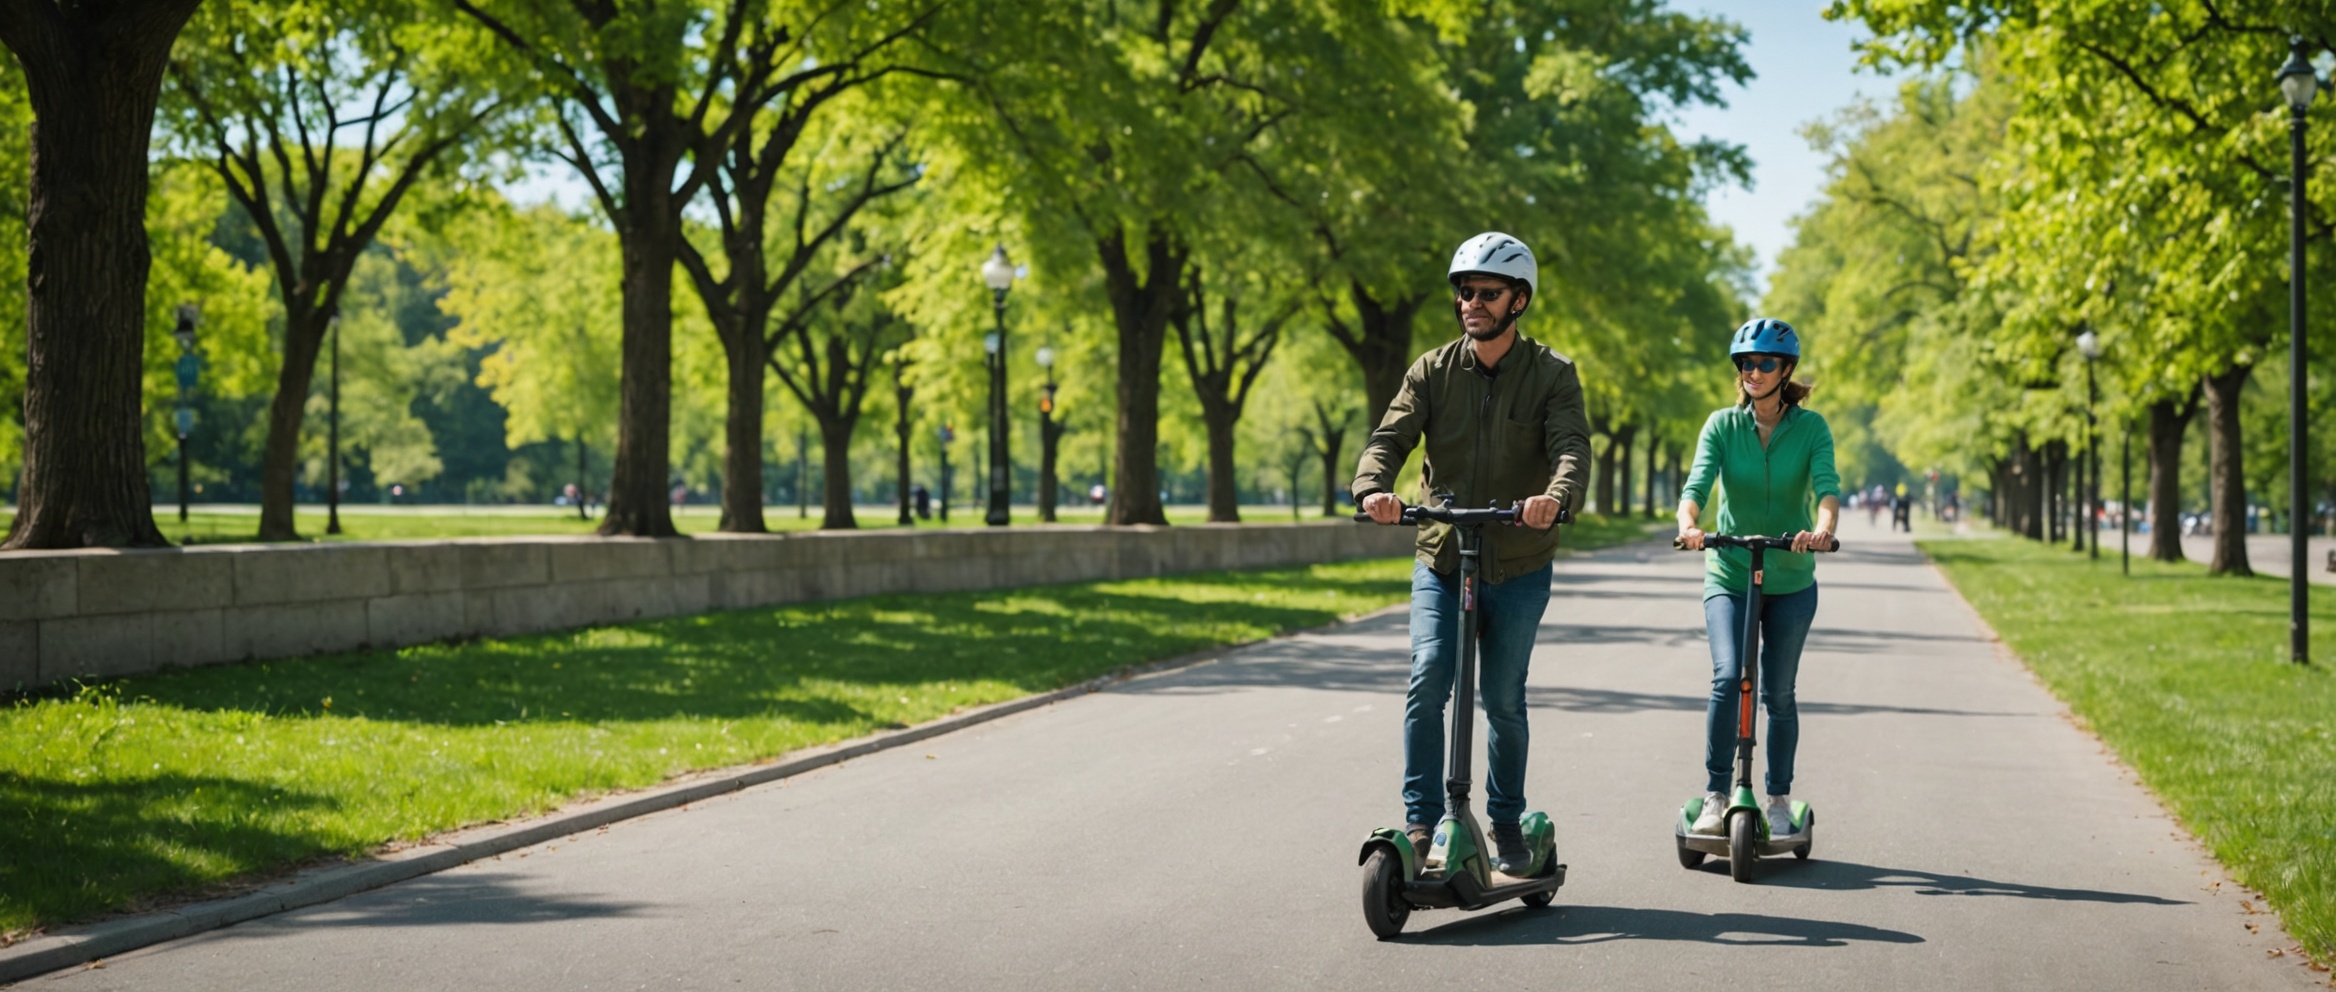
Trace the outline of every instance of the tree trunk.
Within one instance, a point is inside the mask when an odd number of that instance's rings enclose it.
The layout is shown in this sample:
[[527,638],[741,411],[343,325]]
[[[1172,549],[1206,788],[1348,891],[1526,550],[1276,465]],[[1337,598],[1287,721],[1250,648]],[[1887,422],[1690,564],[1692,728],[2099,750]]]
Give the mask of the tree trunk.
[[[900,385],[895,387],[896,402],[897,482],[898,524],[913,527],[915,517],[912,511],[910,446],[912,429],[909,414],[913,391],[911,387]],[[896,383],[899,379],[899,370],[896,366]]]
[[574,441],[577,455],[576,490],[576,497],[575,501],[580,520],[589,522],[588,446],[580,429]]
[[1366,403],[1364,424],[1366,431],[1379,425],[1401,386],[1402,379],[1411,362],[1415,317],[1429,297],[1417,296],[1382,302],[1358,281],[1350,280],[1349,297],[1357,311],[1359,325],[1350,332],[1334,320],[1333,335],[1358,365],[1365,383]]
[[1660,459],[1661,451],[1659,437],[1650,430],[1650,441],[1647,453],[1645,515],[1649,520],[1658,518],[1657,493],[1657,481],[1660,469]]
[[605,535],[676,537],[668,503],[670,428],[671,303],[672,271],[678,252],[679,225],[659,222],[668,211],[644,205],[640,221],[623,237],[622,364],[618,434],[607,508],[599,533]]
[[2013,531],[2033,540],[2044,540],[2044,505],[2045,481],[2044,460],[2038,451],[2029,445],[2025,431],[2016,436],[2011,471],[2013,481],[2009,508]]
[[1237,422],[1234,411],[1226,405],[1204,400],[1202,406],[1208,445],[1207,498],[1209,522],[1239,522],[1235,448],[1235,429]]
[[295,487],[299,463],[299,440],[315,370],[331,317],[306,307],[288,306],[282,360],[274,396],[271,403],[261,471],[261,510],[257,539],[261,541],[299,541],[295,520]]
[[733,533],[767,533],[762,486],[765,397],[766,345],[758,321],[748,326],[728,328],[721,335],[727,363],[727,389],[721,513],[718,530]]
[[1114,471],[1117,486],[1113,489],[1106,523],[1114,525],[1165,524],[1157,466],[1159,382],[1162,356],[1169,319],[1183,290],[1180,280],[1187,254],[1162,224],[1154,224],[1146,239],[1146,271],[1140,281],[1133,261],[1128,257],[1125,229],[1115,230],[1097,242],[1118,332],[1116,453]]
[[1614,475],[1621,438],[1620,433],[1608,433],[1606,445],[1595,456],[1595,470],[1594,491],[1598,512],[1609,515],[1615,513],[1615,480]]
[[854,411],[848,414],[821,420],[820,427],[823,449],[823,516],[822,529],[833,530],[858,529],[852,499],[850,448],[859,414]]
[[1619,449],[1616,481],[1617,485],[1617,513],[1619,517],[1628,517],[1631,512],[1633,468],[1633,454],[1636,432],[1636,427],[1628,427],[1617,433],[1616,444]]
[[1343,490],[1338,484],[1340,460],[1345,435],[1343,431],[1325,431],[1322,443],[1323,492],[1322,515],[1326,518],[1334,518],[1339,515],[1338,498]]
[[2043,449],[2044,470],[2041,476],[2044,486],[2043,493],[2044,539],[2049,543],[2058,543],[2062,537],[2062,494],[2064,486],[2066,461],[2064,442],[2054,440],[2047,443]]
[[154,522],[142,428],[142,378],[145,297],[151,260],[145,228],[152,122],[169,51],[197,0],[151,0],[136,4],[61,4],[35,0],[0,1],[0,39],[19,59],[33,111],[28,207],[27,327],[23,466],[15,520],[1,550],[168,545]]
[[2241,391],[2253,368],[2250,364],[2234,364],[2228,371],[2203,378],[2208,418],[2213,554],[2208,570],[2214,575],[2252,576],[2245,542],[2247,501],[2242,460]]
[[2150,532],[2147,553],[2153,560],[2179,562],[2185,558],[2180,539],[2180,494],[2181,454],[2188,426],[2198,407],[2199,391],[2195,390],[2183,401],[2163,399],[2149,405],[2148,472],[2148,520]]

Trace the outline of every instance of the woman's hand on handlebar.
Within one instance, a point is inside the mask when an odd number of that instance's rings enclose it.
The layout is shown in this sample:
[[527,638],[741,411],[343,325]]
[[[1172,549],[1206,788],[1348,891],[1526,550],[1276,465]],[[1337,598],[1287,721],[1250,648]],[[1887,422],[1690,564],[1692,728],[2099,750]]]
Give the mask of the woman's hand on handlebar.
[[1362,506],[1363,511],[1375,522],[1386,526],[1400,523],[1404,506],[1403,502],[1393,494],[1385,492],[1378,492],[1365,497]]
[[1822,529],[1797,532],[1793,538],[1791,550],[1798,552],[1821,551],[1831,551],[1837,546],[1832,532]]
[[1675,546],[1685,550],[1703,550],[1705,532],[1699,528],[1692,526],[1681,528],[1675,541]]

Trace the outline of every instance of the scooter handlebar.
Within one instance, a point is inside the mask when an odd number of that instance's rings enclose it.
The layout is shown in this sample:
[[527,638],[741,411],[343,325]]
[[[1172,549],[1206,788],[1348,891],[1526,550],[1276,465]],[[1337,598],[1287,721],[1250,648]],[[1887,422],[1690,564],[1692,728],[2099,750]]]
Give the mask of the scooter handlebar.
[[[1737,536],[1706,533],[1704,537],[1704,548],[1733,547],[1749,548],[1758,547],[1773,550],[1792,550],[1793,539],[1789,537]],[[1838,537],[1833,537],[1830,547],[1810,548],[1813,552],[1827,553],[1840,551],[1841,545]],[[1689,550],[1681,540],[1675,538],[1673,544],[1674,550]]]
[[[1468,509],[1445,506],[1417,506],[1405,505],[1397,523],[1401,525],[1417,525],[1425,520],[1466,526],[1494,523],[1518,523],[1521,519],[1521,509],[1517,507]],[[1570,511],[1561,506],[1554,524],[1572,523]],[[1373,523],[1377,522],[1367,513],[1358,511],[1352,515],[1356,522]]]

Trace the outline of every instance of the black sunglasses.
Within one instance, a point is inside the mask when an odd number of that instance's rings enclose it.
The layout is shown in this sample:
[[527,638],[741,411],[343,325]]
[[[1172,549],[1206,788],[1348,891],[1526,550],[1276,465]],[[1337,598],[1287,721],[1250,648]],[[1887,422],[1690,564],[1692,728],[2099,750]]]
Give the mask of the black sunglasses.
[[1473,300],[1480,300],[1488,304],[1497,301],[1510,291],[1510,287],[1503,286],[1495,287],[1478,287],[1458,286],[1456,290],[1458,302],[1467,303]]
[[1735,364],[1740,372],[1757,371],[1764,374],[1773,373],[1783,366],[1784,360],[1775,356],[1740,356],[1735,359]]

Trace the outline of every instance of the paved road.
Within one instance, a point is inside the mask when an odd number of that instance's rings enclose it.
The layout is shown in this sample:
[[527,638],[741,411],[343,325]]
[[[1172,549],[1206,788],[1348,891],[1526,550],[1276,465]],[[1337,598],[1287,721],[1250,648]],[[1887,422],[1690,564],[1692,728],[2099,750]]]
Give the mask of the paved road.
[[686,989],[1541,988],[1680,989],[1725,979],[1746,989],[2306,989],[2321,983],[2271,950],[2285,944],[2268,916],[2245,916],[2238,893],[2142,790],[2015,663],[2001,657],[1941,580],[1903,541],[1859,528],[1851,552],[1824,564],[1820,623],[1804,663],[1802,793],[1822,811],[1815,861],[1767,863],[1761,885],[1733,884],[1720,864],[1680,870],[1668,835],[1675,806],[1699,785],[1699,732],[1707,674],[1694,559],[1649,545],[1566,561],[1533,670],[1533,799],[1554,813],[1572,880],[1553,909],[1418,913],[1402,940],[1374,942],[1360,920],[1355,848],[1368,827],[1395,820],[1403,617],[1290,640],[792,780],[318,907],[217,931],[25,984],[38,989]]

